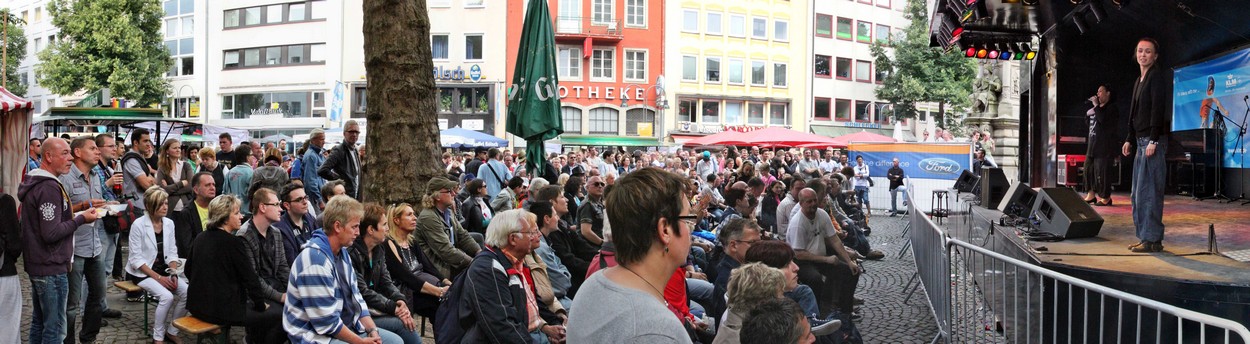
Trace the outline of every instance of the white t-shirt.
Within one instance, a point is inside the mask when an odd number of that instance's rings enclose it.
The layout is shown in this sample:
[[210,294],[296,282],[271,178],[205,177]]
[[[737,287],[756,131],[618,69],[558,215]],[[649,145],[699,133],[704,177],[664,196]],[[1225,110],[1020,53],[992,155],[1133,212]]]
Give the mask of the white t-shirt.
[[805,250],[810,253],[822,256],[826,255],[826,245],[825,238],[837,235],[836,230],[833,225],[830,216],[822,209],[817,208],[814,219],[808,219],[801,210],[794,213],[789,222],[787,233],[787,241],[792,248],[798,250]]

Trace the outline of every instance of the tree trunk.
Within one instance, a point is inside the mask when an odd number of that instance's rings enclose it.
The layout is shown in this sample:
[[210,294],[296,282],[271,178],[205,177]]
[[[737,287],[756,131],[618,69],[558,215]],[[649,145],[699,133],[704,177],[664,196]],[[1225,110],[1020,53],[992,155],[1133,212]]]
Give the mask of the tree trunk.
[[442,168],[436,110],[436,87],[430,71],[433,67],[429,34],[430,26],[425,0],[363,0],[363,31],[369,102],[366,115],[368,120],[367,141],[368,147],[362,163],[362,198],[383,204],[406,202],[419,206],[426,182],[433,177],[446,175]]

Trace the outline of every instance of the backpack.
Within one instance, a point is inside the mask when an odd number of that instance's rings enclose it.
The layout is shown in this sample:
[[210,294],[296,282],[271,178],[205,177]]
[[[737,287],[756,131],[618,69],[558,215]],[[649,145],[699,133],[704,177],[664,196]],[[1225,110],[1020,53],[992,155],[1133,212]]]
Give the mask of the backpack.
[[13,196],[6,194],[0,194],[0,260],[0,266],[5,265],[6,261],[16,261],[22,245],[20,238],[21,234],[16,201]]
[[[455,276],[450,287],[441,300],[435,315],[433,327],[435,336],[439,342],[448,343],[461,343],[468,329],[473,327],[476,321],[473,317],[469,302],[461,303],[464,292],[464,280],[469,269],[465,269]],[[479,259],[492,259],[480,252],[474,259],[474,263]]]

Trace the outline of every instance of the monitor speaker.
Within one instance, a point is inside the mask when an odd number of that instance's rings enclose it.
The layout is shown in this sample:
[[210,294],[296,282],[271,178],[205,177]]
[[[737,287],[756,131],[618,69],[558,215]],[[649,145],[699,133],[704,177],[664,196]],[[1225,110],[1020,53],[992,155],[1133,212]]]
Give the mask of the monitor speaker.
[[980,181],[976,192],[979,196],[981,201],[981,205],[987,208],[995,207],[1000,203],[1007,191],[1010,185],[1002,169],[998,168],[984,168],[980,177]]
[[955,183],[954,188],[959,192],[963,192],[972,193],[978,184],[980,177],[968,170],[963,170],[960,176]]
[[1037,218],[1040,230],[1047,232],[1066,239],[1096,237],[1104,222],[1103,218],[1071,188],[1042,188],[1032,208],[1032,212]]
[[1036,191],[1030,188],[1028,184],[1020,182],[1014,182],[1010,186],[997,206],[997,209],[1005,214],[1015,217],[1027,217],[1031,211],[1037,195]]

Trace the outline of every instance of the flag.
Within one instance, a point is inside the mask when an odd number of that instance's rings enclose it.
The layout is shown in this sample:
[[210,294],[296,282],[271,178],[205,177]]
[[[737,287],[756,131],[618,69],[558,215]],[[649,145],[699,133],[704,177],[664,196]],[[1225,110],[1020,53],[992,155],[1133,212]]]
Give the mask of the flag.
[[506,131],[526,140],[527,144],[526,154],[527,170],[536,176],[542,175],[545,162],[544,141],[554,138],[563,133],[555,53],[554,34],[546,0],[533,0],[529,2],[523,25],[513,78],[508,95],[508,103]]

